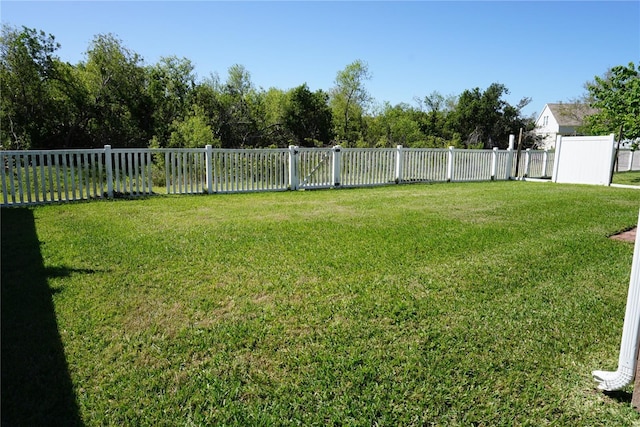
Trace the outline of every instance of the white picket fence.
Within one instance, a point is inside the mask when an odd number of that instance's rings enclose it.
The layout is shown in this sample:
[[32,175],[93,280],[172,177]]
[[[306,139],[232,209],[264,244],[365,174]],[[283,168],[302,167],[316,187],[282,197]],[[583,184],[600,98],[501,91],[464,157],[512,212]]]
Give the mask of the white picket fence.
[[[136,197],[162,193],[183,194],[253,192],[369,186],[419,182],[458,182],[506,180],[516,177],[516,151],[510,150],[415,149],[399,146],[393,149],[323,148],[305,148],[292,146],[287,149],[215,149],[210,146],[193,149],[114,149],[106,145],[103,149],[67,150],[0,151],[2,194],[2,206],[12,206],[105,198]],[[527,150],[522,152],[518,169],[518,177],[548,178],[553,171],[554,152]]]

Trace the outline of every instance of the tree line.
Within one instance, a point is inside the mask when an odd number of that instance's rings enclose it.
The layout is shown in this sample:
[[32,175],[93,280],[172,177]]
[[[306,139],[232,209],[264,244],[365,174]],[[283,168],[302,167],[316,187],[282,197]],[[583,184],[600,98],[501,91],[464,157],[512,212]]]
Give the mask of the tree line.
[[534,118],[523,116],[522,110],[531,100],[526,97],[513,106],[503,99],[509,92],[504,84],[494,83],[484,90],[474,88],[456,96],[445,96],[436,91],[416,100],[417,105],[384,103],[376,104],[366,89],[366,83],[372,77],[366,62],[357,60],[338,71],[332,89],[311,91],[305,82],[290,90],[256,88],[247,69],[239,64],[230,66],[224,79],[215,74],[199,80],[189,59],[172,56],[162,58],[155,64],[145,65],[141,56],[128,48],[113,34],[97,34],[87,47],[86,60],[74,65],[61,61],[56,52],[60,47],[53,35],[25,27],[18,29],[4,24],[0,41],[0,143],[4,149],[39,149],[100,147],[107,144],[117,147],[201,147],[207,144],[224,148],[285,147],[289,145],[322,146],[337,144],[348,147],[426,147],[505,148],[509,135],[524,129],[525,147],[536,144]]

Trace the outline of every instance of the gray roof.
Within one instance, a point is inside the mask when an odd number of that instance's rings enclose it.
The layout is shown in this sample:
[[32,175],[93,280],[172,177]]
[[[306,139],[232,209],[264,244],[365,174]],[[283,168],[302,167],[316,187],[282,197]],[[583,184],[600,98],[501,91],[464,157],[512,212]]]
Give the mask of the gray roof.
[[570,126],[574,127],[583,125],[584,117],[596,113],[598,110],[591,107],[587,104],[577,103],[549,103],[547,105],[551,111],[560,126]]

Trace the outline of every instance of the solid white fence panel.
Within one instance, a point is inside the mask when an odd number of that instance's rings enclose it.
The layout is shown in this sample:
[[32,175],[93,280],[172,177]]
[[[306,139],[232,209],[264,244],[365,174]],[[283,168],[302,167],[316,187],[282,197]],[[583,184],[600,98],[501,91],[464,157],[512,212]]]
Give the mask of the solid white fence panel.
[[640,155],[637,154],[636,151],[628,149],[619,149],[618,152],[616,168],[616,172],[636,171],[640,171]]
[[607,136],[558,137],[556,145],[556,155],[552,182],[603,185],[609,185],[615,155],[614,134]]

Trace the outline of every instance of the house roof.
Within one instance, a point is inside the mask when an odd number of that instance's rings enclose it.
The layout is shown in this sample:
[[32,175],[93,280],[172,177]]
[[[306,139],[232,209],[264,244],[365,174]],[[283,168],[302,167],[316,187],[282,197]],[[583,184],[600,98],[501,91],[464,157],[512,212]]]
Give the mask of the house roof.
[[598,110],[589,106],[588,104],[576,103],[550,103],[546,105],[550,110],[553,115],[560,126],[570,126],[574,127],[583,125],[584,117],[596,113]]

